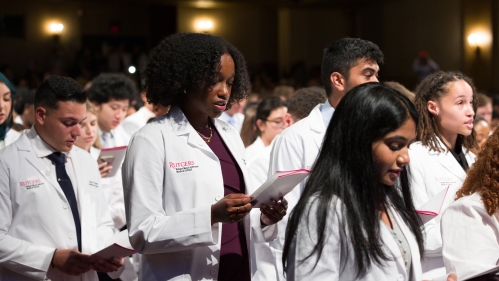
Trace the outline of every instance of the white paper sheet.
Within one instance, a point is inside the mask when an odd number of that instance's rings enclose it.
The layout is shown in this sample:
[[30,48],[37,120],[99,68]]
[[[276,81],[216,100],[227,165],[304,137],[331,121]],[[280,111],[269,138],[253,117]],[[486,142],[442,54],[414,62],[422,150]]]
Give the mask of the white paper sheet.
[[129,241],[128,232],[129,231],[125,230],[118,233],[110,240],[112,244],[105,248],[93,254],[92,256],[99,257],[105,259],[109,259],[114,257],[121,258],[129,256],[136,253]]
[[115,176],[121,165],[126,153],[127,146],[119,146],[121,147],[105,148],[101,149],[101,151],[98,160],[102,157],[110,156],[114,157],[113,163],[111,163],[112,167],[111,171],[106,175],[106,178]]
[[417,212],[423,224],[425,224],[440,214],[442,207],[448,193],[450,186],[448,186],[448,187],[444,189],[419,208],[418,207]]
[[251,196],[254,203],[253,208],[259,208],[262,204],[271,205],[271,198],[278,200],[285,195],[292,191],[292,189],[308,176],[310,173],[310,171],[306,169],[298,169],[300,170],[282,171],[278,171],[256,190]]

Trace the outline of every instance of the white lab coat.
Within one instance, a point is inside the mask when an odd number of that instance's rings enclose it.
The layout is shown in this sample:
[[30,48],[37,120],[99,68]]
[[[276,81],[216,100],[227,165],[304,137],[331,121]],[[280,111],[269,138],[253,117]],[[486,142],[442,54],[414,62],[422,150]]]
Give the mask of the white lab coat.
[[[66,198],[56,179],[56,175],[52,173],[43,160],[37,156],[30,142],[30,138],[36,137],[36,133],[30,135],[30,130],[25,130],[19,139],[11,145],[0,151],[0,266],[1,274],[0,281],[13,280],[18,281],[27,280],[42,280],[46,277],[52,280],[73,281],[83,281],[98,280],[96,271],[90,271],[79,276],[69,276],[50,266],[55,249],[63,249],[78,248],[73,217]],[[113,234],[112,223],[103,194],[103,190],[99,187],[100,177],[96,162],[86,151],[74,146],[70,152],[71,159],[75,171],[82,171],[75,174],[77,185],[77,196],[81,226],[82,253],[91,254],[104,247],[108,240]]]
[[443,240],[442,250],[444,262],[447,272],[455,272],[459,278],[461,280],[496,266],[499,260],[499,211],[496,211],[492,216],[487,213],[479,193],[475,193],[471,195],[461,198],[450,205],[445,212],[441,220],[442,241]]
[[[442,206],[441,214],[424,225],[425,239],[425,254],[422,262],[423,274],[423,278],[429,279],[444,275],[445,271],[442,255],[442,240],[440,232],[440,222],[443,212],[455,198],[455,193],[462,185],[466,177],[466,173],[454,157],[451,152],[444,152],[440,153],[430,150],[419,142],[411,144],[409,151],[410,161],[409,165],[411,185],[414,205],[416,208],[420,207],[446,187],[450,186],[449,192]],[[469,166],[475,162],[475,155],[467,150],[462,148]],[[445,147],[442,142],[441,147]]]
[[[216,280],[218,276],[222,223],[211,225],[211,206],[224,197],[224,188],[221,167],[217,157],[190,124],[185,116],[178,107],[173,107],[168,114],[158,118],[141,129],[132,137],[122,169],[125,195],[125,204],[131,245],[142,254],[140,280],[154,281],[159,280]],[[277,225],[260,228],[260,209],[255,209],[243,220],[252,267],[252,275],[256,270],[253,252],[253,243],[262,243],[270,241],[277,235]],[[226,123],[214,118],[215,127],[244,174],[247,195],[253,191],[248,183],[245,162],[244,146],[238,132]]]
[[[354,280],[371,281],[390,280],[405,281],[410,280],[398,244],[394,239],[387,226],[380,221],[380,227],[383,249],[390,259],[381,266],[373,262],[366,275],[360,279],[356,279],[356,268],[353,250],[347,227],[348,222],[344,220],[341,209],[341,201],[333,197],[330,215],[328,220],[325,244],[322,250],[322,254],[315,268],[316,254],[303,263],[300,263],[312,250],[316,243],[316,225],[318,220],[316,216],[317,200],[310,202],[310,209],[305,212],[305,216],[301,219],[297,234],[292,243],[288,257],[287,280],[293,281],[300,280]],[[392,220],[395,220],[405,237],[411,250],[413,280],[422,281],[420,257],[418,244],[413,234],[400,216],[389,205]],[[348,232],[340,231],[344,227]]]
[[257,137],[257,138],[250,146],[246,147],[246,153],[247,161],[248,163],[252,161],[256,157],[265,149],[265,146],[261,138],[262,137]]
[[[101,178],[101,185],[108,203],[108,207],[114,224],[115,232],[119,231],[123,227],[126,225],[126,219],[124,203],[123,187],[122,182],[121,171],[121,167],[115,176],[111,177]],[[97,164],[97,160],[100,154],[100,150],[92,146],[90,149],[90,153]],[[116,163],[113,165],[121,165],[121,163]]]
[[[294,124],[285,130],[273,140],[273,145],[268,172],[268,177],[272,176],[276,171],[282,171],[300,169],[304,168],[311,169],[319,153],[320,148],[322,144],[326,129],[320,109],[322,105],[318,104],[307,117]],[[285,231],[289,215],[287,215],[278,223],[279,232],[277,239],[270,244],[274,259],[278,280],[284,280],[282,264],[282,251],[284,243]],[[306,183],[305,179],[287,195],[285,197],[288,202],[288,208],[287,213],[290,214],[300,198]]]
[[5,141],[5,146],[7,146],[15,142],[21,135],[21,133],[16,131],[12,129],[10,129],[5,136],[4,143]]
[[151,111],[145,107],[143,106],[135,113],[125,118],[121,125],[126,133],[130,136],[131,136],[135,133],[141,128],[146,125],[148,120],[152,118],[157,116]]

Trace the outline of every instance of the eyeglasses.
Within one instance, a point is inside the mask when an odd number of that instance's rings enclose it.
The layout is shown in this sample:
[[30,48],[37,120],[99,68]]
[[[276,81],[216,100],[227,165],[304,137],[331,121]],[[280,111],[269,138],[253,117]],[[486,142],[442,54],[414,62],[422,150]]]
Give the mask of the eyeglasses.
[[270,122],[275,124],[276,127],[283,127],[285,126],[285,122],[284,119],[278,118],[279,119],[269,120],[265,120],[266,122]]

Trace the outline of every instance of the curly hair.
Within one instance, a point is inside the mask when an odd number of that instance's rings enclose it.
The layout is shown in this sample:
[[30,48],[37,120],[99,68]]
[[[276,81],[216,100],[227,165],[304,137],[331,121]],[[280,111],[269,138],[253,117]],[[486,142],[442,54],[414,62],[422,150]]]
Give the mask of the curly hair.
[[[477,91],[471,79],[460,72],[449,72],[439,71],[426,77],[417,87],[415,93],[415,98],[414,103],[421,117],[421,125],[417,131],[416,140],[421,141],[423,145],[428,147],[432,150],[438,152],[447,151],[440,144],[438,137],[440,137],[434,117],[429,111],[427,107],[428,101],[433,100],[438,100],[443,96],[448,93],[449,87],[449,83],[461,80],[465,81],[472,88],[473,96],[473,109],[476,113],[477,107]],[[478,148],[476,140],[476,134],[473,130],[469,136],[458,135],[457,142],[462,144],[467,149]]]
[[216,84],[218,72],[221,68],[221,56],[228,53],[233,59],[235,66],[235,75],[231,93],[226,109],[230,108],[234,103],[247,98],[251,91],[250,81],[244,58],[236,48],[223,38],[207,34],[195,33],[178,33],[165,38],[151,51],[148,63],[144,72],[146,95],[148,102],[165,106],[174,106],[179,105],[187,94],[191,94],[201,91],[207,91]]
[[99,104],[108,103],[111,99],[118,100],[127,100],[131,101],[137,98],[139,94],[137,89],[134,83],[131,79],[120,73],[102,73],[93,79],[90,87],[87,92],[88,94],[88,98],[91,102]]
[[496,130],[480,150],[476,161],[468,172],[466,179],[461,188],[456,194],[456,200],[464,196],[470,195],[476,192],[480,192],[481,194],[482,201],[489,215],[491,215],[499,208],[499,130]]

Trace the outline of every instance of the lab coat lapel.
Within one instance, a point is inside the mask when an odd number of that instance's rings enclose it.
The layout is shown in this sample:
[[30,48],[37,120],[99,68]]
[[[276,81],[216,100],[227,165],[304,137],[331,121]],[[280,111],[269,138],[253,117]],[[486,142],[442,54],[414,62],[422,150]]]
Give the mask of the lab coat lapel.
[[[81,224],[82,250],[83,253],[88,253],[90,249],[88,247],[92,243],[85,243],[89,239],[93,239],[92,234],[89,227],[84,227],[82,226],[95,225],[95,222],[92,221],[92,215],[94,215],[94,211],[96,208],[95,203],[92,199],[88,189],[91,188],[95,188],[95,187],[89,184],[89,178],[85,176],[88,174],[77,171],[85,171],[85,165],[81,161],[82,159],[77,159],[77,154],[74,150],[80,148],[75,148],[70,152],[71,156],[71,159],[74,170],[75,181],[77,185],[78,201],[78,207]],[[97,188],[101,188],[103,186],[101,184]],[[92,211],[86,211],[91,209]]]
[[[401,252],[399,247],[397,243],[390,232],[389,228],[384,223],[380,221],[381,227],[380,226],[381,232],[382,240],[386,248],[390,251],[391,255],[396,263],[398,268],[402,269],[405,269],[405,267]],[[403,270],[404,274],[404,280],[408,280],[407,275],[407,273]],[[411,247],[411,251],[412,253],[412,249]]]
[[[444,151],[446,152],[442,152],[438,153],[438,157],[437,160],[441,165],[458,178],[459,178],[463,183],[466,177],[466,173],[454,157],[450,151]],[[439,139],[439,143],[441,147],[446,147],[444,143]],[[466,159],[470,167],[472,163],[469,163],[468,158],[467,156]],[[463,151],[467,151],[466,150],[463,146]],[[435,152],[431,151],[433,152],[431,153],[437,153]]]
[[310,114],[308,119],[310,127],[310,130],[315,143],[319,149],[320,148],[321,148],[325,133],[326,129],[322,116],[320,109],[321,103],[314,108]]
[[52,175],[51,169],[44,162],[41,158],[38,158],[34,152],[30,156],[29,154],[33,149],[25,131],[21,136],[19,141],[16,144],[19,151],[23,151],[27,153],[20,153],[21,157],[25,157],[28,162],[44,177],[47,182],[49,182],[58,193],[60,197],[67,201],[67,200],[59,184],[56,180],[56,175]]
[[172,107],[168,114],[170,116],[169,120],[173,129],[178,137],[183,135],[187,138],[187,142],[190,146],[195,147],[201,150],[205,153],[210,157],[218,161],[218,159],[216,156],[206,143],[199,135],[196,131],[190,124],[186,117],[183,113],[179,107]]
[[214,120],[214,124],[219,134],[227,146],[231,154],[232,154],[240,168],[243,174],[245,182],[246,188],[247,190],[249,186],[249,182],[247,181],[248,177],[246,169],[246,161],[244,153],[241,156],[241,151],[238,147],[236,140],[231,136],[230,137],[230,132],[235,129],[233,127],[224,123],[217,119]]

